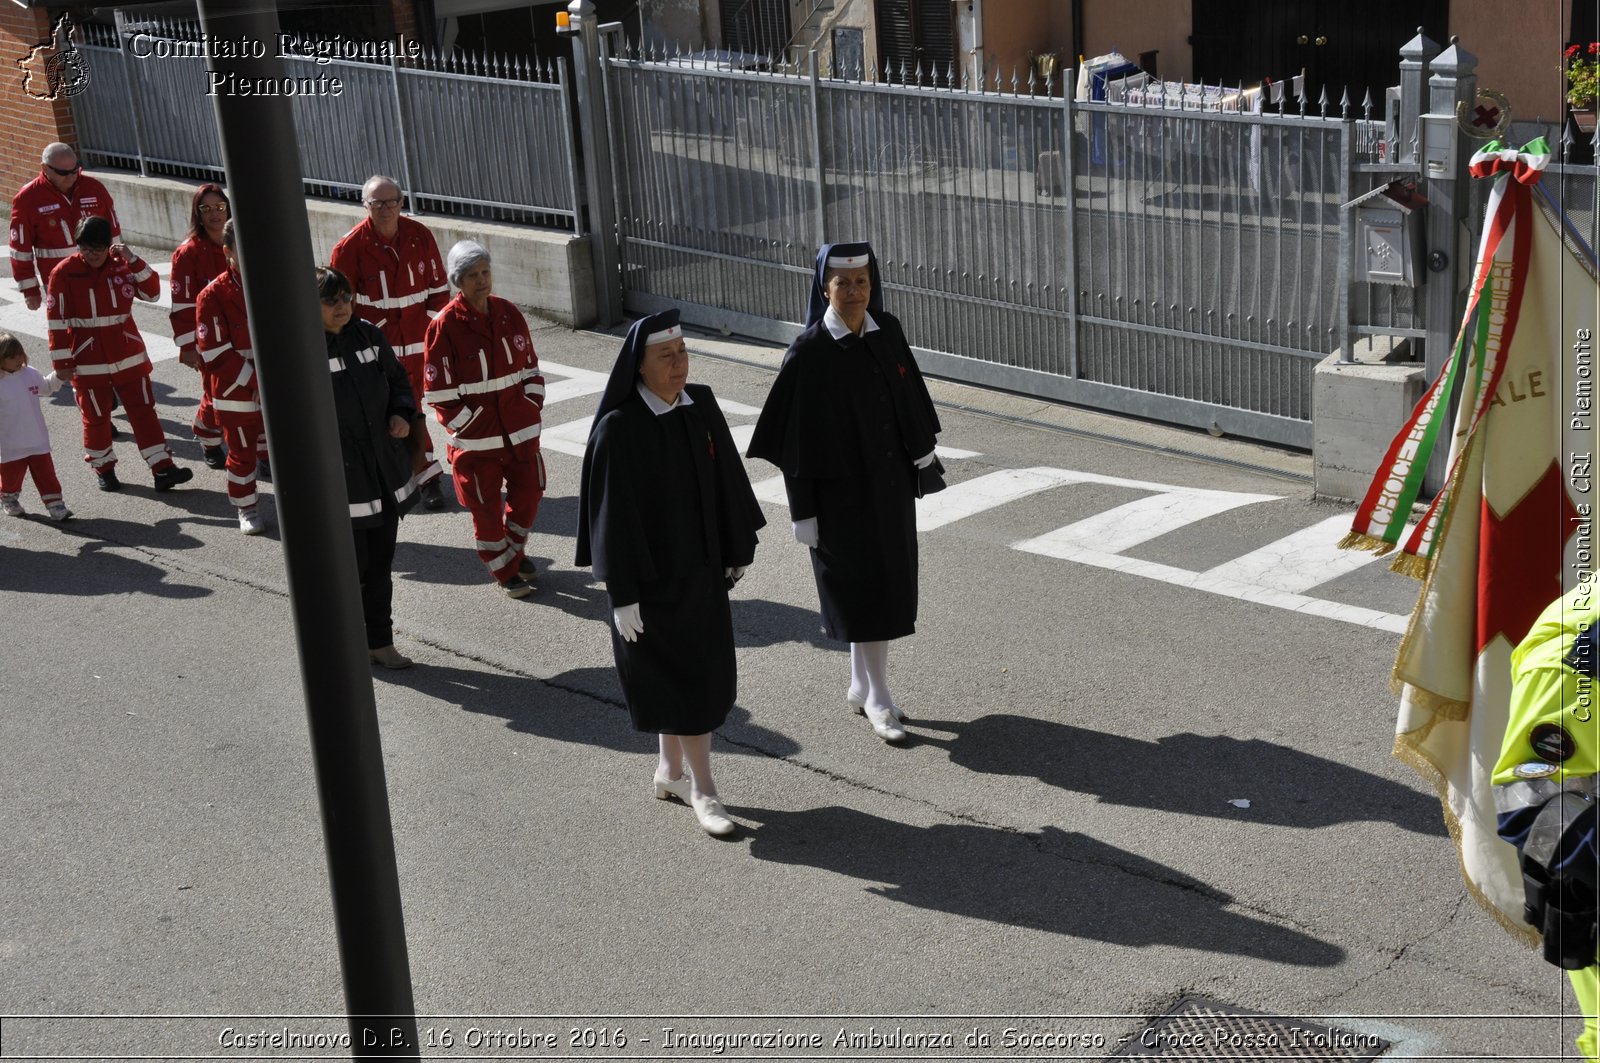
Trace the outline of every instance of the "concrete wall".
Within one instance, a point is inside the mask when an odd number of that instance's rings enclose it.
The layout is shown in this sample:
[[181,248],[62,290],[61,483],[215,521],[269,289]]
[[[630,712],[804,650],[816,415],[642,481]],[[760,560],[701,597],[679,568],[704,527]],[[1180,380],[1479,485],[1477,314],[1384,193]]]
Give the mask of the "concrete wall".
[[[443,255],[458,239],[474,238],[488,250],[493,261],[496,294],[536,313],[572,327],[586,327],[596,320],[592,262],[587,238],[504,224],[424,215],[413,216],[431,229]],[[172,248],[181,240],[188,227],[188,211],[195,183],[163,178],[142,178],[129,174],[96,171],[95,176],[104,182],[114,198],[125,240],[146,247]],[[352,204],[308,199],[307,212],[316,260],[325,264],[335,242],[364,217],[366,211]]]

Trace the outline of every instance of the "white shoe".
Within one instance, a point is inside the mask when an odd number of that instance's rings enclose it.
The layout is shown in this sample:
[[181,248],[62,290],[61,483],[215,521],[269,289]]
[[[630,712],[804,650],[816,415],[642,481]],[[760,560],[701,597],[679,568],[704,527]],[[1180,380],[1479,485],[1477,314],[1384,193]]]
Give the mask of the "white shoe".
[[74,513],[62,502],[58,501],[47,504],[47,511],[50,518],[55,521],[64,521],[72,517]]
[[14,517],[26,516],[26,511],[20,502],[19,496],[15,494],[0,495],[0,512],[7,516]]
[[727,815],[725,809],[717,797],[707,796],[691,797],[689,802],[701,826],[709,834],[716,836],[725,836],[734,832],[738,827]]
[[670,779],[660,773],[659,768],[654,777],[655,797],[660,800],[675,798],[684,804],[690,804],[691,785],[691,778],[687,772],[676,780]]
[[238,514],[240,532],[246,535],[258,535],[264,533],[266,529],[266,524],[264,520],[259,514],[255,507],[239,509]]
[[[858,715],[864,715],[865,705],[865,699],[847,691],[845,700],[847,705]],[[905,715],[898,705],[892,705],[890,710],[895,720],[903,722],[907,719]]]
[[902,743],[907,737],[907,733],[898,723],[890,710],[874,706],[865,706],[862,714],[867,718],[873,729],[886,743]]

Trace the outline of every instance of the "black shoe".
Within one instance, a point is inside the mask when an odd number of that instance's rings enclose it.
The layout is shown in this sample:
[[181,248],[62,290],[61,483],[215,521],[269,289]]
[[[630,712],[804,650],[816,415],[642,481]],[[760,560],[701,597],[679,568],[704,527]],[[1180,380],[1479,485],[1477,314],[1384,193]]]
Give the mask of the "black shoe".
[[516,574],[536,590],[537,586],[537,575],[538,571],[535,563],[526,557],[522,557]]
[[431,511],[438,511],[444,509],[446,504],[440,488],[440,478],[436,478],[421,486],[421,498],[423,507]]
[[212,447],[205,447],[203,451],[203,460],[206,466],[212,469],[224,469],[226,464],[226,453],[222,445]]
[[99,489],[106,492],[113,492],[120,491],[122,487],[114,468],[109,468],[97,473],[97,481]]
[[524,598],[534,592],[534,587],[517,575],[513,575],[508,579],[499,583],[499,587],[506,596],[515,599]]
[[165,469],[158,470],[153,473],[154,479],[154,489],[158,492],[164,492],[193,479],[193,469],[172,465]]

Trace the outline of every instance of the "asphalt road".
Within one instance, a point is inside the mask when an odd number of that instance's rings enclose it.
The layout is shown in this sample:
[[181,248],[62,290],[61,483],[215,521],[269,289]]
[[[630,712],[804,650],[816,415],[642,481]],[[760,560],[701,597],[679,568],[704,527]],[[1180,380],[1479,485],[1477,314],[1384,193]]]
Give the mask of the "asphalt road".
[[[705,837],[684,807],[651,800],[654,740],[631,730],[610,660],[604,592],[572,562],[579,442],[617,338],[544,326],[534,336],[553,386],[544,435],[551,485],[528,548],[546,571],[538,594],[520,603],[497,594],[475,556],[466,512],[418,513],[402,525],[395,605],[399,644],[420,666],[375,679],[418,1010],[429,1056],[1105,1058],[1185,994],[1385,1038],[1391,1058],[1555,1058],[1577,1030],[1563,975],[1508,939],[1465,893],[1434,796],[1390,751],[1395,710],[1388,670],[1417,585],[1376,565],[1332,560],[1326,542],[1350,508],[1311,500],[1306,457],[937,383],[952,490],[925,502],[919,633],[892,646],[890,672],[913,734],[905,748],[888,747],[843,706],[848,657],[820,636],[807,560],[774,502],[755,564],[734,595],[741,697],[714,745],[719,786],[741,829],[729,842]],[[262,1030],[331,1037],[343,1023],[310,1017],[343,1007],[320,827],[280,544],[239,535],[222,483],[188,437],[198,377],[166,357],[154,368],[164,421],[196,483],[156,496],[123,435],[123,494],[101,495],[78,457],[75,412],[63,394],[46,408],[73,522],[0,521],[0,612],[8,632],[0,732],[0,1014],[143,1017],[4,1019],[0,1055],[314,1056],[241,1037]],[[736,427],[750,424],[772,380],[776,350],[694,335],[691,378],[712,385]],[[791,1039],[785,1051],[715,1045],[739,1032]],[[32,317],[16,302],[0,305],[0,326],[24,331]],[[142,309],[145,333],[170,336],[163,312]],[[41,321],[24,338],[31,356],[45,360]],[[758,486],[775,470],[749,462]]]

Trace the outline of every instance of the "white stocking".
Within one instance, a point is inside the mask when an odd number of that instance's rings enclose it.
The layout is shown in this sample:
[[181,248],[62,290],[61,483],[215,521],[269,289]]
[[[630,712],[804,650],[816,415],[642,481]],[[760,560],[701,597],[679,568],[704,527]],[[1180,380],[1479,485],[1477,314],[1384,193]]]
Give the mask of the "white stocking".
[[852,660],[854,664],[855,652],[858,646],[867,684],[866,705],[870,707],[894,711],[895,705],[889,690],[887,679],[887,663],[888,641],[852,644]]
[[869,685],[864,644],[852,642],[850,646],[850,656],[851,676],[847,699],[860,703],[865,703],[868,697]]

